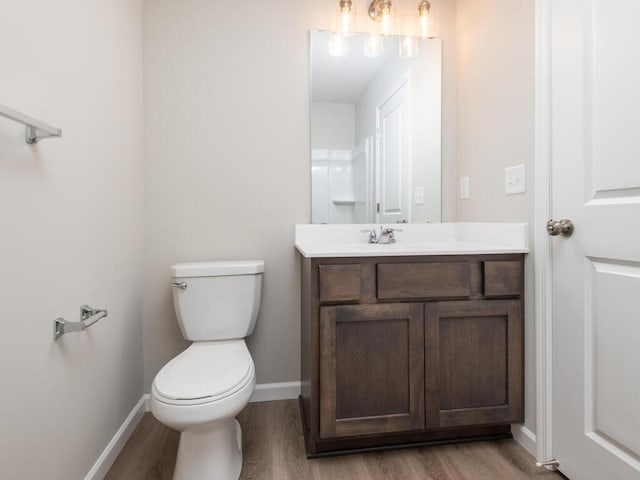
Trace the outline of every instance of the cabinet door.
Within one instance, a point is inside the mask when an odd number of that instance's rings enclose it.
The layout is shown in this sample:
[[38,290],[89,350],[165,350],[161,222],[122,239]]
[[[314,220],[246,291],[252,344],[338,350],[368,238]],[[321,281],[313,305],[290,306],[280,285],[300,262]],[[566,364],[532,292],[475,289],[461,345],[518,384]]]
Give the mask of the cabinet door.
[[320,436],[324,438],[406,431],[424,429],[424,304],[379,304],[326,307],[320,308]]
[[523,342],[522,303],[516,300],[489,300],[489,301],[443,302],[427,304],[425,338],[427,428],[453,427],[473,425],[502,424],[523,421]]

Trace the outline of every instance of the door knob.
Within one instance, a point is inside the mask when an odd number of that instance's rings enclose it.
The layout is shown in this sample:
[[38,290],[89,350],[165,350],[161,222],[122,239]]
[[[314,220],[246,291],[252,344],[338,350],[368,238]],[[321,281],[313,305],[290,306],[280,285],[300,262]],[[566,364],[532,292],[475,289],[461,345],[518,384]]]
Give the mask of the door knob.
[[554,236],[562,235],[567,237],[571,236],[574,230],[574,225],[570,220],[566,219],[562,219],[559,221],[555,221],[551,218],[547,223],[547,231],[549,235]]

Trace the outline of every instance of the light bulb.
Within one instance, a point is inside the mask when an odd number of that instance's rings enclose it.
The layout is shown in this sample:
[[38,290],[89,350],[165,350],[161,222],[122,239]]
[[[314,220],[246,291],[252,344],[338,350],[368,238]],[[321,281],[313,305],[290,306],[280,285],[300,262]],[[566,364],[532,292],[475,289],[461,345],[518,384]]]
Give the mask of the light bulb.
[[364,47],[364,52],[365,56],[370,57],[376,57],[380,55],[384,52],[384,46],[383,37],[375,33],[371,33],[365,38]]
[[429,17],[431,4],[426,0],[421,0],[418,7],[419,19],[421,36],[424,38],[427,38],[429,34]]
[[391,33],[391,26],[393,11],[393,4],[391,0],[372,0],[369,6],[368,13],[369,17],[374,21],[381,24],[382,35],[387,36]]
[[346,37],[350,34],[351,30],[352,12],[352,0],[341,0],[339,3],[340,28],[342,35]]
[[380,19],[382,30],[383,35],[387,37],[390,33],[391,23],[391,12],[390,8],[384,7],[381,12]]
[[415,57],[418,53],[418,43],[416,38],[409,36],[405,36],[400,39],[399,48],[399,54],[401,58],[410,58]]
[[347,51],[347,47],[346,43],[345,38],[341,32],[334,32],[331,36],[328,46],[328,51],[329,55],[334,56],[342,56],[346,55]]

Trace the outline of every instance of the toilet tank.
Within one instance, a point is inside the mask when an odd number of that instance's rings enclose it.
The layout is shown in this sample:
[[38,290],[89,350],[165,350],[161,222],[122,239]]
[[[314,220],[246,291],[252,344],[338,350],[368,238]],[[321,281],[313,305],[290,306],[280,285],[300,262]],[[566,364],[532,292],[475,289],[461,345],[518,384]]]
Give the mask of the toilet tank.
[[179,263],[171,267],[171,281],[173,285],[173,302],[179,325],[184,338],[191,341],[208,341],[243,338],[253,333],[260,306],[264,264],[262,260],[246,261]]

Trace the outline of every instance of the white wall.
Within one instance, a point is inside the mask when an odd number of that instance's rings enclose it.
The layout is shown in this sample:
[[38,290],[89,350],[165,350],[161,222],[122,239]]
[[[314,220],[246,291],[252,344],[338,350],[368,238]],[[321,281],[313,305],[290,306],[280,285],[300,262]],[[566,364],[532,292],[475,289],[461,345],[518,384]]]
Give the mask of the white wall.
[[[470,176],[470,199],[457,201],[457,221],[528,222],[533,232],[534,114],[534,0],[519,1],[503,0],[457,0],[457,176]],[[535,340],[533,301],[533,252],[527,257],[527,275],[525,335],[525,425],[535,433]],[[504,192],[504,168],[520,164],[526,165],[526,194],[506,196]]]
[[[0,102],[63,128],[63,137],[28,146],[23,139],[24,127],[0,117],[0,268],[0,319],[4,331],[0,359],[1,398],[0,403],[0,477],[6,480],[42,479],[74,480],[83,478],[143,393],[141,318],[143,222],[142,79],[142,3],[134,0],[58,0],[0,0],[0,57],[3,63],[0,78]],[[109,309],[109,316],[83,333],[69,334],[53,342],[53,319],[60,316],[73,321],[79,320],[79,308],[83,303]]]
[[353,205],[336,205],[333,200],[353,199],[354,193],[353,170],[351,160],[351,153],[355,145],[356,129],[356,106],[350,103],[322,103],[316,102],[311,104],[311,145],[312,171],[311,188],[314,201],[311,204],[311,223],[354,223]]
[[[205,259],[262,258],[266,261],[262,309],[254,334],[248,341],[256,366],[258,383],[293,381],[299,379],[299,265],[293,246],[294,223],[310,223],[310,187],[308,30],[334,27],[336,2],[332,0],[273,1],[267,6],[259,0],[221,3],[202,0],[146,0],[145,5],[145,46],[146,248],[144,326],[145,362],[145,385],[147,390],[159,368],[186,346],[177,327],[167,281],[169,267],[173,262]],[[446,45],[454,35],[451,9],[444,0],[434,0],[434,34],[444,36]],[[452,151],[453,112],[446,112],[447,155]],[[454,60],[448,57],[445,82],[449,81]],[[372,22],[366,20],[357,24],[363,29]],[[411,1],[406,7],[413,11],[415,6]]]
[[354,223],[354,205],[336,205],[333,200],[354,199],[354,183],[352,161],[352,151],[355,145],[355,105],[346,103],[327,103],[315,102],[311,104],[310,120],[311,124],[312,172],[312,204],[311,223],[341,223],[345,224]]
[[350,149],[354,148],[356,142],[355,131],[356,122],[355,117],[355,105],[342,103],[325,103],[313,102],[311,108],[311,148],[316,149]]

